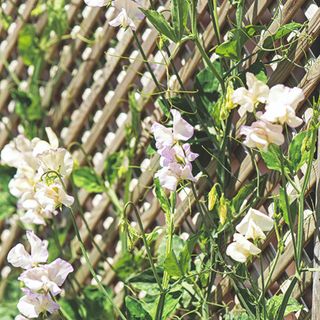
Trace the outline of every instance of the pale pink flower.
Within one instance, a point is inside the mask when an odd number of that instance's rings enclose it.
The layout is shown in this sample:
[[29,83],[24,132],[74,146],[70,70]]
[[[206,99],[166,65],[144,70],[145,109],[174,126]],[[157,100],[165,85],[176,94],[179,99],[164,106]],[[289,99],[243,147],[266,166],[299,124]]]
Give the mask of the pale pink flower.
[[186,141],[190,139],[194,134],[194,130],[193,126],[183,119],[179,111],[175,110],[170,110],[173,117],[173,128],[168,128],[158,123],[153,123],[151,130],[154,135],[156,142],[156,147],[160,153],[163,148],[173,146],[176,142],[181,141]]
[[55,302],[53,300],[49,294],[34,293],[27,289],[23,289],[25,295],[21,297],[17,305],[19,311],[22,315],[17,316],[15,319],[18,320],[31,319],[38,318],[40,314],[47,311],[52,314],[59,310],[59,305]]
[[24,269],[29,269],[38,264],[47,262],[48,256],[48,251],[47,249],[48,245],[48,241],[42,240],[35,235],[32,231],[26,231],[26,235],[31,248],[31,254],[28,253],[23,245],[19,243],[9,251],[7,258],[8,262],[12,264],[12,265],[16,267],[20,267]]
[[259,80],[251,73],[247,72],[246,75],[246,80],[248,89],[242,87],[235,90],[232,95],[232,99],[233,103],[240,105],[240,107],[238,111],[240,116],[243,116],[247,112],[254,112],[255,106],[259,103],[265,103],[267,100],[269,92],[269,88],[266,84]]
[[139,22],[139,21],[143,20],[144,16],[143,12],[138,7],[143,6],[142,3],[130,0],[115,0],[112,4],[114,8],[118,11],[118,15],[112,20],[109,23],[111,26],[116,27],[120,26],[124,28],[128,28],[129,27],[133,30],[135,31]]
[[280,125],[272,124],[261,120],[255,122],[250,126],[242,126],[240,130],[240,134],[246,136],[244,143],[246,145],[250,148],[256,148],[264,150],[262,151],[267,151],[269,144],[273,144],[280,145],[284,143],[284,137],[282,133],[282,126]]
[[279,123],[282,125],[286,123],[291,127],[297,127],[302,124],[303,120],[296,116],[295,111],[300,102],[304,100],[305,97],[302,89],[296,87],[294,88],[290,88],[281,84],[273,87],[270,90],[266,106],[266,112],[262,115],[261,119],[275,123]]
[[261,250],[251,242],[241,235],[236,233],[235,235],[234,233],[234,242],[233,242],[228,246],[226,250],[226,254],[236,261],[242,263],[246,262],[249,257],[257,255],[261,253]]
[[198,154],[191,151],[191,147],[189,143],[186,143],[182,145],[177,144],[172,147],[167,147],[163,149],[161,153],[160,164],[162,166],[166,166],[173,162],[181,163],[183,164],[194,161],[199,155]]
[[188,180],[193,182],[197,182],[197,178],[192,175],[192,167],[190,163],[184,164],[186,165],[175,163],[173,162],[162,168],[155,174],[155,177],[158,178],[161,186],[171,191],[175,191],[179,182],[184,180]]
[[61,292],[61,288],[60,288],[66,279],[69,273],[73,272],[73,268],[71,264],[59,258],[48,264],[39,266],[25,271],[20,275],[18,279],[24,283],[26,287],[35,292],[42,290],[47,293],[50,292],[54,296]]

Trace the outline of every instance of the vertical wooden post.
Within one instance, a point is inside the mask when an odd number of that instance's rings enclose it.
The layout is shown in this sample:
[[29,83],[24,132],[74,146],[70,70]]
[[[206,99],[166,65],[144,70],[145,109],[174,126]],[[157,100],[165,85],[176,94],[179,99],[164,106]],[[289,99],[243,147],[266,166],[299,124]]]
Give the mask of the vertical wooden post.
[[[317,157],[317,161],[316,192],[316,210],[315,214],[316,220],[316,228],[314,238],[314,252],[313,267],[319,270],[320,266],[320,129],[318,129],[318,140]],[[312,304],[312,320],[320,320],[320,314],[319,310],[320,300],[320,271],[313,272],[313,281]]]

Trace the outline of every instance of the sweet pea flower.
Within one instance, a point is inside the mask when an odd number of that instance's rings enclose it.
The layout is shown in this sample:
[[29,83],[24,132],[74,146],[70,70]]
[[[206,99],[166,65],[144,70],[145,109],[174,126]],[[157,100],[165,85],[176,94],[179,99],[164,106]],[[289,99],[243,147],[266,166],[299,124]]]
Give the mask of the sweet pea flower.
[[299,126],[302,124],[303,120],[296,116],[295,111],[299,103],[304,100],[305,97],[302,89],[296,87],[294,88],[290,88],[281,84],[273,87],[270,90],[266,106],[266,112],[262,115],[261,119],[275,123],[285,124],[285,123],[294,128]]
[[265,103],[267,100],[269,92],[269,88],[266,84],[259,80],[251,73],[247,71],[246,76],[246,80],[248,89],[242,87],[235,90],[232,95],[232,99],[233,103],[240,105],[240,107],[238,111],[240,116],[243,116],[247,112],[254,112],[255,106],[259,103]]
[[15,267],[20,267],[24,269],[29,269],[41,263],[47,262],[48,256],[48,251],[47,249],[48,245],[48,241],[42,240],[35,235],[32,231],[26,231],[26,235],[31,248],[31,254],[28,253],[23,245],[19,243],[9,251],[7,259],[9,263],[10,263]]
[[195,160],[199,155],[200,154],[194,153],[191,151],[191,147],[189,143],[185,143],[187,144],[179,145],[177,144],[172,147],[166,147],[162,150],[161,154],[160,163],[161,167],[166,166],[173,162],[182,163],[182,164],[191,162]]
[[86,5],[93,7],[103,7],[107,5],[112,0],[85,0],[83,1],[87,4]]
[[131,0],[115,0],[112,4],[115,9],[119,12],[117,16],[112,20],[109,23],[111,26],[116,27],[120,26],[126,29],[126,28],[130,27],[134,32],[136,30],[138,22],[144,19],[144,15],[142,12],[139,8],[139,4],[141,4]]
[[226,250],[226,254],[236,261],[242,263],[246,262],[249,257],[257,255],[261,253],[261,250],[256,246],[244,237],[243,235],[237,233],[235,234],[234,235],[234,242],[233,242],[228,246]]
[[282,126],[280,125],[272,124],[261,120],[255,122],[250,126],[242,126],[240,130],[240,134],[246,136],[244,143],[246,145],[250,148],[256,148],[261,149],[267,152],[269,144],[273,144],[280,145],[284,143],[284,137],[282,133]]
[[41,206],[45,212],[49,212],[54,213],[55,210],[62,205],[70,208],[74,201],[74,198],[66,193],[61,183],[59,182],[55,182],[49,185],[43,182],[36,183],[36,191],[34,197],[38,202]]
[[195,182],[197,181],[197,178],[192,175],[192,167],[190,163],[184,164],[186,165],[175,163],[174,162],[169,164],[169,165],[162,168],[156,173],[155,177],[158,178],[161,186],[171,191],[175,191],[179,182],[183,180],[187,180]]
[[21,297],[17,305],[19,312],[23,315],[18,315],[14,320],[22,320],[29,319],[38,318],[42,312],[49,312],[51,315],[59,310],[59,305],[55,302],[53,300],[49,294],[44,294],[34,293],[27,289],[23,289],[25,295]]
[[42,290],[47,293],[50,292],[54,297],[61,292],[61,288],[60,288],[66,279],[69,273],[73,272],[73,268],[71,264],[59,258],[49,264],[43,265],[29,269],[25,271],[20,275],[18,279],[24,283],[26,287],[35,292]]
[[190,139],[194,134],[194,130],[193,126],[189,124],[186,120],[183,119],[180,112],[176,110],[170,110],[173,117],[173,128],[168,128],[158,123],[153,123],[151,130],[154,135],[156,142],[156,147],[159,153],[166,147],[171,147],[178,141],[186,141]]
[[45,151],[38,156],[39,162],[39,166],[42,170],[43,172],[54,171],[63,176],[68,176],[72,172],[73,166],[73,160],[71,155],[66,149],[62,148],[57,148],[59,149]]
[[274,220],[265,214],[256,209],[250,208],[247,214],[242,220],[236,227],[237,231],[248,239],[257,240],[261,239],[263,241],[266,237],[264,232],[268,232],[273,228]]

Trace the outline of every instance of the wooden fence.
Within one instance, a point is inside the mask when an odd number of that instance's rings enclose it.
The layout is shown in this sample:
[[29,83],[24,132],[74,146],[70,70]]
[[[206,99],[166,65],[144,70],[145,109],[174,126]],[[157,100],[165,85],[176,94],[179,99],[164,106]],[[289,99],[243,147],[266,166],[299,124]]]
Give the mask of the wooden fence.
[[[96,171],[102,173],[107,156],[125,147],[125,127],[132,120],[128,102],[128,93],[135,89],[138,102],[142,109],[143,133],[135,160],[142,168],[135,170],[131,184],[132,200],[139,207],[145,228],[149,229],[164,223],[163,214],[152,191],[153,176],[158,167],[158,156],[149,157],[145,151],[151,137],[149,131],[152,122],[162,117],[161,109],[154,104],[153,95],[157,90],[134,41],[132,31],[109,27],[107,20],[110,9],[86,7],[82,0],[72,0],[65,8],[70,32],[74,36],[52,45],[48,51],[41,75],[41,103],[48,115],[43,121],[54,128],[66,147],[76,140],[92,158]],[[318,1],[290,0],[279,2],[267,0],[250,1],[246,2],[245,20],[249,24],[263,23],[269,26],[268,31],[272,34],[281,25],[293,21],[307,24],[306,33],[300,37],[296,48],[288,53],[288,58],[268,68],[269,85],[280,83],[302,87],[307,99],[301,106],[299,113],[303,114],[311,98],[318,93],[320,78],[320,11]],[[20,82],[20,86],[27,88],[32,71],[23,63],[17,48],[18,37],[24,25],[31,22],[35,25],[38,34],[42,34],[47,22],[46,12],[36,18],[32,13],[37,4],[37,0],[0,0],[2,12],[11,17],[11,24],[6,26],[0,22],[0,149],[21,130],[9,89],[13,86],[11,72]],[[79,200],[95,240],[104,254],[91,245],[90,235],[79,218],[80,234],[90,249],[90,259],[105,284],[112,286],[117,294],[117,303],[121,303],[122,285],[106,261],[113,265],[121,255],[118,230],[119,222],[112,208],[111,201],[106,194],[92,195],[81,189]],[[160,83],[165,87],[169,84],[171,90],[179,90],[179,84],[167,76],[167,68],[164,59],[168,55],[157,48],[158,33],[143,20],[137,28],[143,42],[143,48],[150,62],[154,62],[154,71]],[[203,66],[200,54],[188,41],[175,55],[174,62],[187,89],[192,89],[195,75]],[[195,200],[191,192],[182,191],[179,195],[175,225],[177,229],[187,232],[197,228],[197,211],[193,205]],[[294,270],[292,245],[289,241],[277,265],[270,288],[270,295],[280,288],[285,291],[288,278]],[[0,268],[5,267],[7,253],[20,237],[22,232],[16,218],[0,221],[1,238],[0,243]],[[232,171],[236,177],[233,194],[256,173],[250,157],[239,150],[235,150]],[[199,27],[203,34],[203,40],[208,51],[216,45],[216,39],[209,17],[207,1],[201,0],[199,4]],[[308,319],[310,315],[312,295],[312,274],[306,273],[301,286],[293,294],[306,307],[296,319]],[[315,228],[314,217],[306,217],[304,258],[306,265],[311,265],[313,257],[313,235]],[[223,34],[230,30],[234,16],[234,7],[226,0],[219,4],[219,23]],[[216,302],[233,300],[231,286],[227,279],[221,278],[216,281]],[[275,258],[276,236],[271,232],[264,246],[265,277],[268,273],[270,262]],[[81,255],[76,262],[76,277],[79,283],[90,283],[91,279],[88,267]],[[269,174],[264,198],[277,191],[279,176]],[[313,194],[319,167],[316,161],[307,192]],[[205,194],[209,187],[204,179],[198,182],[199,194]],[[72,153],[81,165],[85,163],[84,154],[76,150]],[[216,163],[212,161],[207,168],[209,175],[214,179]],[[79,253],[79,243],[75,237],[70,239],[73,250]],[[252,276],[259,281],[259,267],[252,265]],[[122,181],[118,181],[115,192],[121,197]],[[254,53],[257,48],[251,44],[246,47],[247,53]],[[261,200],[260,206],[266,210],[269,204],[268,200]],[[175,51],[175,44],[170,44],[170,52]],[[254,56],[247,61],[248,65],[256,60]],[[166,6],[165,0],[158,4]],[[260,162],[261,170],[266,170]],[[270,54],[270,61],[275,58]]]

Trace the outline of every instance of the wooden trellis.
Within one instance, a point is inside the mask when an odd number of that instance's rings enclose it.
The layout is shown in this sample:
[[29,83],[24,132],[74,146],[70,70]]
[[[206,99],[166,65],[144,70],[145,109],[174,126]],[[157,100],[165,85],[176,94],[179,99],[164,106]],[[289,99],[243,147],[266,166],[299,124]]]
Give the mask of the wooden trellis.
[[[82,0],[73,0],[65,6],[70,32],[78,35],[53,45],[47,53],[46,62],[41,78],[42,107],[49,111],[45,123],[52,126],[66,147],[76,140],[92,158],[96,171],[101,174],[104,168],[104,160],[111,154],[123,148],[125,141],[125,127],[132,120],[128,103],[128,93],[135,89],[138,102],[142,109],[143,133],[136,157],[137,163],[143,163],[143,169],[135,171],[132,183],[132,200],[140,209],[143,222],[146,229],[163,224],[163,215],[150,187],[153,181],[153,176],[158,167],[158,155],[148,159],[146,148],[150,139],[149,131],[152,122],[162,117],[161,109],[153,103],[152,94],[157,92],[157,88],[146,68],[142,57],[135,44],[132,32],[110,27],[106,18],[112,14],[111,9],[87,8]],[[296,48],[290,52],[288,59],[280,62],[272,69],[268,69],[269,85],[280,83],[301,87],[308,99],[317,93],[320,80],[320,45],[319,41],[320,27],[320,10],[318,1],[294,0],[283,1],[281,5],[276,1],[264,0],[254,1],[248,0],[246,4],[246,23],[270,25],[266,34],[273,34],[279,26],[294,21],[307,24],[305,35],[300,37]],[[14,112],[14,103],[11,99],[9,87],[13,84],[8,69],[26,86],[31,73],[18,55],[17,43],[19,34],[25,23],[32,22],[36,27],[38,34],[42,33],[48,21],[45,12],[37,19],[32,16],[32,11],[37,4],[36,0],[7,0],[1,2],[1,10],[13,20],[7,29],[0,22],[0,149],[20,131],[18,118]],[[81,189],[79,196],[79,201],[97,244],[112,265],[122,256],[119,250],[119,221],[113,212],[111,201],[106,194],[92,195]],[[143,20],[138,27],[138,33],[141,37],[144,49],[149,61],[156,62],[154,71],[160,83],[165,86],[170,82],[170,89],[181,90],[178,83],[167,77],[167,68],[164,59],[168,54],[159,52],[157,45],[158,33]],[[191,43],[186,42],[175,55],[174,62],[187,89],[192,89],[195,75],[203,66],[200,54]],[[197,228],[195,200],[191,192],[182,191],[179,195],[175,224],[177,228],[190,233],[190,227]],[[22,232],[16,218],[0,221],[1,238],[0,243],[0,268],[5,267],[7,253],[19,238]],[[236,178],[231,195],[236,193],[244,183],[256,174],[250,157],[239,149],[235,149],[232,170]],[[119,295],[117,302],[121,303],[121,284],[97,248],[93,247],[90,251],[90,260],[97,269],[104,283],[113,287]],[[293,250],[290,241],[280,259],[272,279],[271,294],[275,288],[286,287],[286,280],[292,271]],[[216,39],[209,17],[207,1],[201,0],[198,7],[199,15],[199,27],[202,31],[205,47],[209,50],[215,46]],[[312,275],[307,272],[303,284],[293,293],[307,308],[298,319],[306,319],[310,316]],[[226,0],[221,2],[219,9],[219,22],[223,35],[230,29],[234,13],[234,7]],[[306,218],[304,259],[307,265],[311,265],[313,236],[315,225],[313,217]],[[216,282],[216,302],[233,300],[230,283],[226,278],[218,278]],[[268,274],[268,266],[275,256],[275,237],[272,231],[264,245],[265,276]],[[88,267],[81,258],[76,263],[76,277],[79,283],[89,283],[91,279]],[[276,191],[280,177],[269,175],[264,198]],[[90,244],[90,234],[79,218],[80,233],[85,243]],[[307,189],[312,193],[317,177],[317,162]],[[198,182],[199,195],[204,195],[209,187],[204,179]],[[85,155],[79,151],[74,151],[73,155],[81,164],[85,164]],[[214,181],[216,163],[212,161],[206,168]],[[79,253],[79,243],[75,237],[70,239],[72,250]],[[254,47],[251,42],[246,48],[248,54],[256,52],[258,46]],[[252,274],[259,282],[259,270],[252,265]],[[262,199],[259,205],[267,211],[269,203]],[[306,100],[299,110],[301,114],[310,103]],[[121,184],[119,180],[115,192],[120,196]],[[246,62],[248,66],[256,60],[254,56]],[[175,50],[175,44],[170,44],[169,49],[171,53]],[[165,7],[169,4],[163,0],[158,4]],[[84,38],[95,39],[87,44]]]

